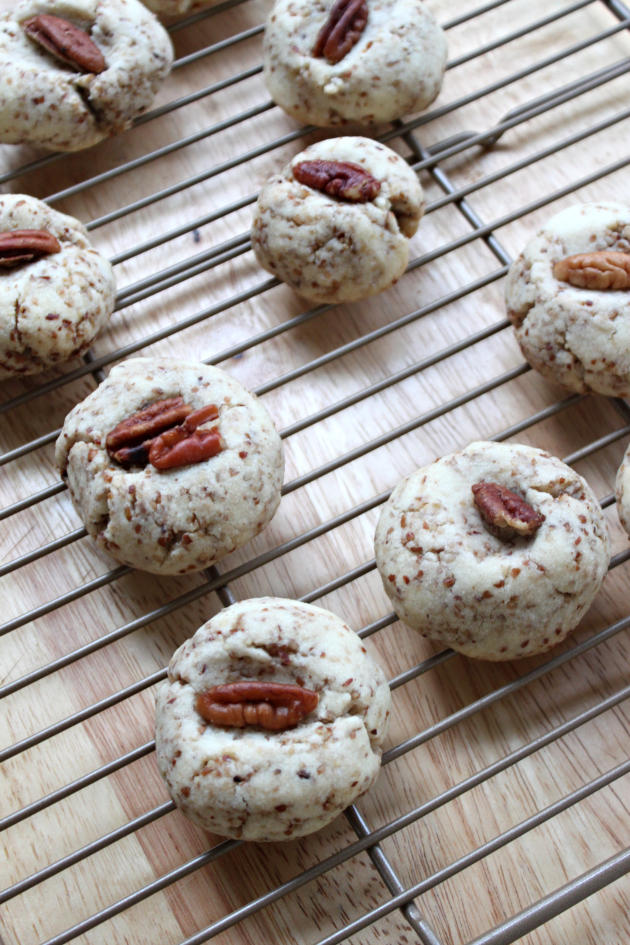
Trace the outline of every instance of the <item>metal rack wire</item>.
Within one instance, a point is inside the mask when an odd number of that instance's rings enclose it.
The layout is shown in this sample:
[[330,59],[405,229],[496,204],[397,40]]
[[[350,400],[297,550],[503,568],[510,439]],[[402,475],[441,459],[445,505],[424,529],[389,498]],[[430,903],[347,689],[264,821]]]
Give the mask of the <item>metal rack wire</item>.
[[[492,146],[506,133],[630,72],[630,56],[515,107],[497,124],[479,133],[462,133],[428,147],[417,136],[428,124],[630,28],[630,10],[617,0],[580,0],[448,62],[450,70],[596,3],[603,3],[617,20],[606,29],[410,121],[396,123],[380,140],[404,142],[412,168],[428,174],[444,194],[428,205],[427,214],[452,206],[469,230],[410,262],[409,273],[481,239],[499,264],[493,271],[257,387],[256,394],[265,395],[477,292],[502,280],[511,260],[495,234],[498,229],[630,164],[629,154],[488,223],[466,202],[469,196],[629,118],[627,107],[500,169],[457,187],[441,164],[480,145]],[[375,830],[355,805],[345,815],[357,839],[189,937],[180,945],[197,945],[218,935],[366,851],[390,897],[320,940],[318,945],[342,942],[397,910],[424,945],[442,945],[421,912],[420,896],[629,773],[627,760],[429,876],[406,887],[382,845],[385,840],[624,702],[630,695],[629,685]],[[204,572],[204,582],[58,658],[0,685],[0,698],[10,697],[215,591],[223,607],[236,600],[229,585],[381,506],[390,493],[385,491],[221,573],[216,567]],[[82,365],[3,401],[0,411],[5,416],[90,375],[99,383],[106,367],[274,289],[278,281],[267,279],[104,355],[87,354]],[[503,945],[516,940],[630,871],[630,847],[475,939],[470,945]],[[384,752],[384,767],[629,628],[630,615],[569,648]],[[521,364],[286,482],[282,494],[289,494],[466,405],[527,374],[529,365]],[[245,231],[205,251],[157,271],[118,291],[118,312],[250,252],[249,234]],[[502,332],[509,324],[505,318],[287,426],[280,434],[285,440]],[[242,843],[229,840],[220,843],[48,939],[44,945],[61,945],[85,934],[230,853]],[[1,891],[0,904],[9,901],[79,863],[89,864],[90,857],[175,811],[171,801],[162,803]],[[307,136],[315,129],[301,127],[89,222],[88,229],[94,231]],[[48,196],[51,205],[77,195],[274,109],[273,102],[265,101],[231,117]],[[0,750],[0,762],[8,761],[154,686],[167,675],[163,668]],[[152,740],[0,819],[0,830],[7,830],[153,753]],[[118,566],[0,625],[0,637],[9,634],[129,575],[132,569]],[[252,205],[256,192],[116,254],[111,261],[117,266]],[[333,307],[320,305],[273,325],[205,359],[207,364],[220,364],[317,319]],[[250,79],[262,71],[257,65],[153,110],[137,121],[142,125]],[[0,566],[2,578],[84,539],[86,530],[78,528]],[[630,408],[620,399],[614,402],[621,424],[564,459],[575,464],[630,435]],[[500,442],[578,405],[584,398],[575,394],[558,400],[494,435]],[[299,598],[311,603],[374,572],[375,560],[367,560]],[[263,26],[256,26],[176,60],[175,70],[222,52],[262,33]],[[53,482],[39,491],[9,504],[0,514],[5,521],[63,493],[64,483]],[[446,649],[390,679],[394,691],[456,656]],[[56,429],[3,453],[0,465],[8,465],[53,443],[60,431]],[[2,185],[61,162],[65,155],[52,154],[0,175]],[[176,24],[170,31],[183,30],[246,1],[228,1]],[[494,0],[442,25],[448,30],[486,14],[512,0]],[[364,639],[396,623],[396,614],[388,613],[367,624],[359,633]],[[630,559],[630,549],[612,557],[611,570]],[[604,509],[614,503],[613,495],[602,498]]]

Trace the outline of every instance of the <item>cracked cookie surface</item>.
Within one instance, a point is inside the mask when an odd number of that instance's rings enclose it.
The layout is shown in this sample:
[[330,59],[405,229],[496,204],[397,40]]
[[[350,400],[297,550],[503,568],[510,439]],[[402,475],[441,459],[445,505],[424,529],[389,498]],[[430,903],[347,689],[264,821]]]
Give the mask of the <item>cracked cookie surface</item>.
[[[533,447],[478,441],[419,470],[397,485],[381,513],[375,535],[376,557],[384,588],[400,618],[415,630],[466,655],[487,660],[508,660],[544,652],[564,639],[587,611],[606,574],[610,556],[610,540],[602,510],[586,481],[557,458]],[[515,493],[545,518],[533,535],[505,541],[491,533],[474,501],[472,485],[490,481]]]
[[[257,201],[252,228],[252,243],[257,259],[264,268],[303,296],[316,302],[333,303],[359,300],[379,293],[394,284],[406,268],[409,253],[408,240],[415,234],[425,206],[423,191],[417,176],[400,156],[385,146],[364,137],[343,137],[318,142],[297,155],[283,170],[264,185]],[[372,200],[359,203],[336,198],[296,180],[293,171],[296,165],[314,161],[350,162],[364,169],[380,183],[380,190]]]
[[[171,657],[167,680],[157,693],[156,744],[158,765],[174,802],[194,823],[221,836],[247,840],[272,841],[293,839],[321,829],[374,784],[380,769],[382,743],[387,733],[392,698],[384,672],[367,652],[360,639],[338,616],[317,607],[285,599],[262,598],[236,603],[209,620]],[[297,685],[318,693],[318,706],[295,727],[271,733],[257,726],[233,728],[206,723],[194,708],[199,694],[213,687],[245,679]]]
[[568,390],[579,393],[595,392],[610,396],[626,396],[630,394],[630,292],[581,288],[557,279],[553,274],[554,265],[567,257],[602,251],[630,253],[630,207],[619,203],[602,202],[577,205],[556,214],[528,244],[509,269],[505,296],[508,315],[514,326],[516,337],[526,360],[544,377],[560,384]]
[[116,284],[111,264],[92,247],[85,229],[78,220],[52,209],[44,203],[28,195],[0,194],[0,233],[22,230],[45,230],[58,239],[61,250],[12,268],[0,268],[0,379],[38,373],[57,363],[69,360],[87,350],[107,323],[115,304]]
[[342,126],[351,122],[365,125],[388,122],[425,109],[439,95],[445,70],[447,50],[445,35],[421,0],[368,0],[368,20],[357,42],[339,62],[331,63],[324,57],[312,56],[319,32],[330,15],[334,0],[277,0],[266,20],[263,57],[264,75],[271,97],[294,119],[322,127]]
[[[129,127],[134,119],[149,107],[155,94],[169,73],[173,57],[172,44],[166,31],[139,0],[23,0],[0,16],[0,141],[6,143],[31,143],[62,151],[73,151],[88,147]],[[79,73],[32,41],[22,26],[27,20],[43,14],[59,17],[86,32],[105,58],[106,68],[98,74]]]
[[[75,508],[90,535],[119,562],[158,574],[181,574],[207,568],[263,531],[279,506],[284,467],[282,445],[269,414],[256,397],[227,373],[203,364],[165,359],[131,359],[113,368],[107,380],[68,414],[56,446],[56,462],[67,484]],[[207,425],[218,426],[222,450],[203,462],[162,470],[150,465],[124,468],[107,454],[106,437],[121,422],[150,404],[181,396],[195,410],[216,404],[219,416]]]

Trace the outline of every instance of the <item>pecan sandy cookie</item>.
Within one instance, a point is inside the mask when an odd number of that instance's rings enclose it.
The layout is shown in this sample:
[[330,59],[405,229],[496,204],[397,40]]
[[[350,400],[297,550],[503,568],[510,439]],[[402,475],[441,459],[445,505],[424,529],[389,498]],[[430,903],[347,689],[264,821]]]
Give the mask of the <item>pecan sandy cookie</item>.
[[41,372],[52,365],[68,360],[87,350],[106,324],[114,308],[116,287],[112,266],[91,245],[84,227],[79,221],[52,209],[43,202],[29,196],[8,194],[0,196],[0,379]]
[[442,458],[412,474],[395,488],[380,516],[375,535],[376,560],[385,590],[400,618],[413,629],[468,656],[488,660],[509,660],[544,652],[565,638],[575,627],[592,602],[606,574],[610,556],[610,541],[602,510],[585,480],[560,460],[540,450],[523,445],[473,442],[465,449]]
[[325,826],[376,782],[381,762],[381,745],[387,733],[391,702],[390,690],[383,671],[367,653],[358,636],[336,615],[317,607],[283,599],[263,598],[237,603],[213,617],[176,651],[169,665],[168,678],[157,694],[156,725],[157,762],[174,803],[196,824],[220,836],[257,841],[285,840],[307,835]]
[[136,117],[149,107],[155,94],[169,73],[173,57],[171,41],[166,31],[139,0],[23,0],[0,16],[0,142],[37,144],[63,151],[79,150],[126,129]]
[[227,373],[204,364],[165,359],[135,358],[113,368],[107,380],[68,414],[56,446],[56,460],[75,507],[89,534],[119,562],[154,573],[179,574],[206,568],[259,534],[272,518],[280,502],[284,460],[281,442],[269,415],[258,399]]
[[408,240],[415,234],[425,206],[422,188],[416,175],[402,158],[385,146],[363,137],[345,137],[318,142],[296,156],[281,173],[267,181],[259,196],[252,226],[252,243],[257,259],[266,270],[294,288],[301,295],[316,302],[333,303],[359,300],[377,294],[395,283],[406,268],[409,253]]
[[506,288],[506,306],[524,357],[538,372],[573,392],[584,393],[595,392],[610,396],[628,396],[630,392],[630,207],[619,203],[604,202],[577,205],[555,215],[528,245],[509,270]]
[[272,99],[293,118],[322,127],[337,126],[353,122],[365,125],[388,122],[426,108],[439,95],[446,64],[447,49],[445,36],[421,0],[314,0],[276,0],[266,23],[263,58],[264,74]]

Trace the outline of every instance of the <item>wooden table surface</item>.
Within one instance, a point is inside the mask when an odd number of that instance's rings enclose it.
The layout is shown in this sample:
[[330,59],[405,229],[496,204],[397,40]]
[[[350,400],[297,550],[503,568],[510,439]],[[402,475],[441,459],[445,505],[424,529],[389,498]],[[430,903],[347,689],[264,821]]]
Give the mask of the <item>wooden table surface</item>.
[[[372,560],[377,505],[294,547],[280,546],[392,488],[406,474],[436,457],[519,423],[567,396],[532,372],[516,371],[524,362],[510,329],[504,327],[502,261],[452,202],[429,212],[411,243],[412,260],[462,240],[404,276],[394,288],[369,301],[337,307],[297,324],[287,322],[310,308],[285,286],[258,291],[268,280],[248,251],[120,309],[92,350],[97,358],[205,312],[197,321],[140,347],[139,354],[214,360],[253,390],[270,384],[262,399],[281,431],[355,394],[357,401],[286,436],[286,483],[316,474],[287,493],[273,522],[259,538],[219,564],[223,574],[280,547],[267,561],[229,582],[236,599],[266,595],[309,598],[339,614],[358,630],[391,611],[373,566],[332,590],[325,585]],[[222,606],[203,575],[163,579],[137,572],[106,579],[115,564],[84,537],[2,578],[2,618],[10,621],[77,589],[94,589],[23,623],[0,638],[0,685],[4,686],[137,620],[128,633],[5,697],[0,718],[0,748],[10,746],[163,670],[175,648]],[[190,136],[197,139],[134,169],[53,201],[55,207],[90,222],[198,174],[199,182],[93,229],[95,247],[111,257],[256,192],[268,176],[322,132],[264,148],[298,127],[277,108],[260,108],[269,100],[259,72],[99,145],[3,182],[3,190],[45,198]],[[471,192],[468,204],[512,257],[551,214],[580,200],[628,198],[628,169],[601,170],[627,156],[628,118],[553,152],[557,144],[621,112],[628,105],[629,75],[622,74],[510,128],[491,149],[473,145],[439,164],[455,189],[472,185],[491,173],[499,178]],[[415,141],[427,147],[459,133],[488,131],[512,110],[630,56],[630,38],[624,30],[508,84],[500,81],[618,23],[600,0],[567,5],[566,0],[510,0],[447,31],[451,62],[520,30],[523,34],[450,68],[435,109],[468,95],[471,101],[418,127]],[[629,639],[625,630],[433,736],[384,767],[378,784],[357,806],[373,830],[416,807],[628,685]],[[443,945],[465,943],[630,844],[630,781],[626,776],[427,891],[415,901]],[[628,758],[630,707],[624,702],[400,831],[382,844],[403,885],[418,883]],[[179,943],[357,839],[345,816],[314,836],[284,844],[242,845],[75,938],[76,942],[135,945]],[[174,811],[119,839],[6,902],[0,916],[4,945],[41,944],[220,843]],[[0,884],[5,889],[168,800],[151,751],[136,761],[7,828],[1,835]],[[0,768],[0,816],[5,817],[153,739],[155,686],[140,684],[136,691],[9,758]],[[628,615],[630,561],[611,572],[579,631],[552,655],[497,666],[454,656],[397,688],[387,749],[432,726]],[[391,897],[366,853],[361,853],[218,935],[220,943],[315,943]],[[565,457],[615,430],[623,433],[576,463],[599,497],[609,496],[629,435],[620,405],[594,396],[566,404],[511,437]],[[629,881],[626,877],[523,938],[528,945],[620,945],[630,940]],[[249,204],[116,265],[119,290],[247,232],[252,214]],[[5,564],[82,527],[64,491],[12,516],[0,525],[0,563]],[[1,414],[2,449],[12,450],[59,427],[69,409],[96,387],[90,373]],[[176,68],[155,100],[160,106],[260,64],[261,34]],[[268,3],[250,0],[172,34],[178,59],[263,23]],[[0,504],[6,507],[58,482],[51,442],[3,467]],[[366,644],[393,678],[440,650],[396,622],[370,637]],[[394,911],[349,939],[356,945],[418,941],[400,911]],[[1,398],[6,401],[76,368],[80,362],[39,377],[2,383]],[[9,171],[44,154],[28,147],[1,146],[0,172]],[[477,0],[444,0],[432,6],[441,24],[479,6]],[[425,307],[429,310],[322,364],[312,363]],[[345,455],[417,418],[416,427],[357,457]],[[615,554],[629,546],[612,503],[606,511]],[[420,175],[430,205],[444,195],[440,181],[426,168]],[[141,617],[189,592],[191,598],[155,620]],[[487,276],[487,285],[441,305],[439,300]],[[409,368],[405,376],[367,396],[361,391]],[[267,329],[278,329],[268,340],[230,351]],[[216,172],[211,170],[252,149],[261,153]],[[302,366],[309,369],[275,386],[274,380]],[[410,142],[395,138],[391,146],[409,156]],[[500,327],[480,340],[464,341],[495,324]],[[513,370],[505,384],[488,383]],[[498,176],[518,160],[523,167]],[[244,119],[221,128],[233,114]]]

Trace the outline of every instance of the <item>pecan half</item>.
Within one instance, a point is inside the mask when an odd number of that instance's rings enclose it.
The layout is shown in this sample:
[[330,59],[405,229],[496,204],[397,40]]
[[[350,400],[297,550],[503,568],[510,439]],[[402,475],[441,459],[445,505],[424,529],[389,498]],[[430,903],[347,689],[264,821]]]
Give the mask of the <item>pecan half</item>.
[[330,64],[335,64],[343,59],[358,40],[366,26],[368,17],[368,10],[366,0],[337,0],[330,13],[329,18],[318,34],[312,53],[313,57],[318,58],[325,57]]
[[475,504],[479,509],[491,533],[508,542],[516,536],[529,537],[540,527],[545,518],[519,496],[505,487],[491,482],[481,482],[472,486]]
[[61,246],[58,240],[50,232],[43,230],[15,230],[0,234],[0,267],[7,268],[12,268],[31,261],[44,255],[60,252]]
[[319,696],[313,691],[297,685],[245,680],[215,687],[199,695],[196,701],[196,709],[202,717],[213,724],[240,728],[250,725],[256,725],[271,731],[281,731],[295,726],[318,706]]
[[194,411],[191,405],[184,404],[182,396],[151,404],[120,423],[106,437],[106,447],[109,455],[123,466],[144,465],[150,462],[155,468],[166,469],[199,463],[217,454],[222,449],[218,426],[207,430],[197,430],[201,425],[219,417],[217,405],[209,405]]
[[120,422],[107,436],[106,441],[107,450],[111,455],[122,446],[132,446],[142,442],[185,420],[192,411],[192,406],[184,404],[182,396],[153,403]]
[[22,26],[26,34],[58,59],[80,72],[98,74],[106,70],[106,63],[102,53],[87,33],[64,19],[46,14],[42,14],[23,21]]
[[332,196],[351,202],[357,202],[364,203],[374,199],[380,191],[381,183],[362,167],[351,162],[322,160],[303,161],[292,168],[294,178],[301,183]]
[[577,287],[601,290],[630,290],[630,254],[612,251],[601,251],[592,253],[580,254],[567,257],[554,265],[553,272],[555,278]]

